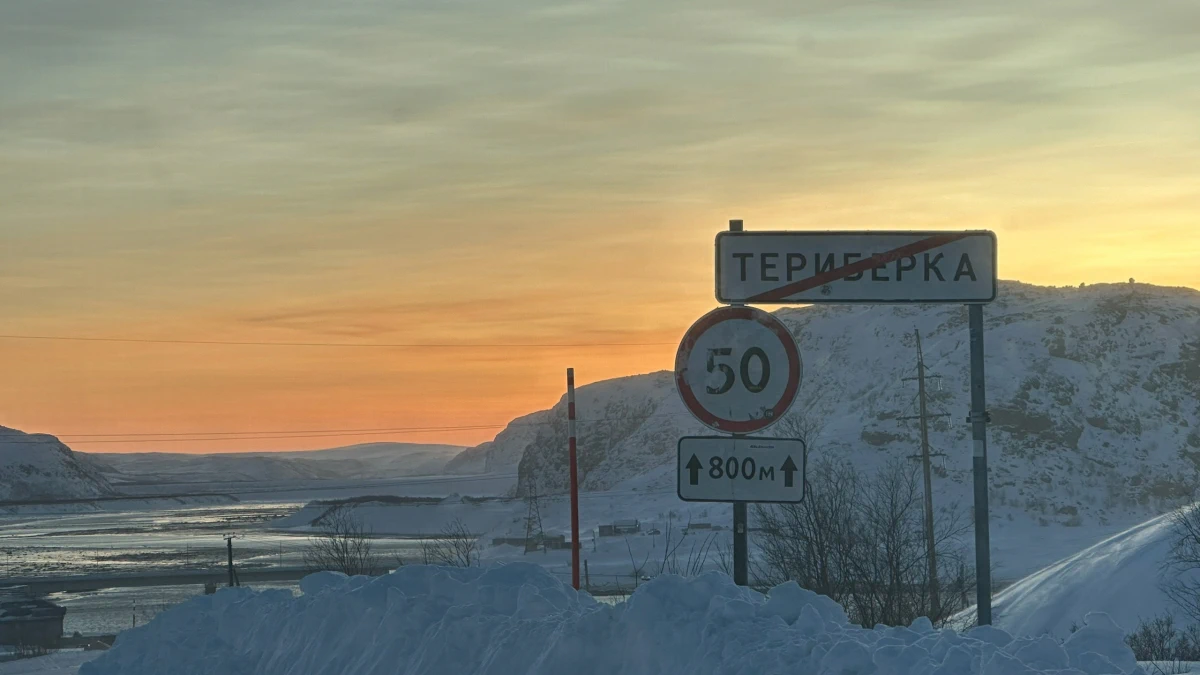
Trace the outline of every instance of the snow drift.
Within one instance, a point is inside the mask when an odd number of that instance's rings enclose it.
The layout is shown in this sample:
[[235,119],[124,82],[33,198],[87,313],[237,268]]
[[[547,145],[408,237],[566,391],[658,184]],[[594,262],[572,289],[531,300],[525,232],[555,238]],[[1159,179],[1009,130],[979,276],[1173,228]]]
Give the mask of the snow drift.
[[[1087,548],[1019,581],[996,596],[993,601],[994,624],[1016,635],[1050,635],[1064,637],[1070,634],[1070,628],[1089,612],[1105,612],[1128,631],[1134,630],[1142,619],[1150,619],[1169,612],[1181,627],[1192,622],[1162,590],[1162,583],[1180,574],[1195,574],[1167,569],[1166,564],[1174,539],[1173,512],[1149,520]],[[974,622],[973,608],[962,615],[962,622]]]
[[528,675],[668,675],[808,673],[835,675],[1034,675],[1122,675],[1141,672],[1119,629],[1105,615],[1095,614],[1064,643],[1048,638],[1016,640],[996,628],[980,628],[961,633],[935,629],[924,619],[909,627],[865,629],[850,625],[839,605],[790,583],[776,588],[767,596],[734,585],[718,572],[693,579],[662,577],[643,586],[624,605],[608,606],[570,588],[536,566],[517,563],[486,568],[459,569],[413,566],[376,579],[323,573],[305,578],[299,598],[284,590],[227,589],[164,612],[147,625],[122,633],[113,649],[81,668],[80,675],[383,675]]

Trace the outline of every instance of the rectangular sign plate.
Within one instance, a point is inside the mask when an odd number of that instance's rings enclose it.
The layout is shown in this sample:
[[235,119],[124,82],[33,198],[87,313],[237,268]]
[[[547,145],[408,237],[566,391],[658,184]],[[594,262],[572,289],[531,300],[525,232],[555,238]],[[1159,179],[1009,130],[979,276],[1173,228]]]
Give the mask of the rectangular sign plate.
[[774,304],[845,303],[988,303],[995,299],[997,290],[997,259],[995,234],[989,231],[791,231],[781,232],[759,231],[723,232],[716,236],[716,298],[723,303]]
[[685,501],[725,502],[800,503],[804,497],[806,455],[804,441],[795,439],[713,436],[709,437],[683,437],[678,443],[678,497]]

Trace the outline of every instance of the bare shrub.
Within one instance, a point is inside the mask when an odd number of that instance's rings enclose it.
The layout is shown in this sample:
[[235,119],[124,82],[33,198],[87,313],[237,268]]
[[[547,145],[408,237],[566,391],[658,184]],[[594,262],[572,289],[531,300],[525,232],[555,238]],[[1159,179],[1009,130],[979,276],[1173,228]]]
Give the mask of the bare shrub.
[[1126,636],[1126,640],[1138,661],[1151,662],[1151,670],[1159,675],[1174,675],[1190,670],[1183,666],[1188,662],[1200,660],[1200,624],[1192,624],[1184,628],[1177,627],[1173,616],[1168,613],[1157,617],[1141,621],[1136,630]]
[[[672,519],[668,521],[664,531],[664,538],[665,542],[663,559],[659,569],[659,574],[670,574],[688,577],[693,577],[702,574],[709,560],[716,552],[715,548],[718,537],[718,533],[712,533],[702,539],[698,537],[694,538],[685,558],[681,561],[681,550],[685,542],[685,536],[676,537]],[[690,520],[688,526],[684,531],[690,530]]]
[[460,518],[456,518],[442,528],[438,537],[425,540],[422,545],[423,563],[428,564],[455,567],[471,567],[480,565],[480,557],[477,537],[471,533],[464,522]]
[[1200,508],[1192,506],[1177,511],[1169,516],[1172,529],[1171,547],[1163,564],[1160,585],[1161,590],[1194,622],[1200,622],[1200,576],[1196,572],[1200,567]]
[[631,565],[631,576],[633,580],[635,589],[639,584],[639,582],[645,574],[645,570],[649,560],[649,553],[648,551],[640,564],[636,561],[636,557],[632,550],[632,546],[627,536],[625,542],[627,546],[627,550],[630,557]]
[[361,575],[373,576],[382,573],[382,562],[373,550],[370,530],[354,513],[352,508],[346,505],[339,505],[332,508],[317,520],[319,533],[309,538],[309,542],[304,552],[304,564],[312,570],[341,572],[350,576]]
[[923,615],[940,624],[966,605],[966,590],[973,581],[966,572],[965,552],[959,541],[967,526],[955,509],[943,510],[935,519],[935,552],[941,564],[937,582],[944,590],[939,607],[933,606],[928,568],[922,493],[916,467],[896,459],[871,477],[864,477],[847,463],[824,460],[811,465],[812,488],[803,503],[755,508],[762,534],[762,557],[757,570],[761,579],[771,585],[790,580],[833,599],[846,608],[852,620],[863,625],[907,625]]

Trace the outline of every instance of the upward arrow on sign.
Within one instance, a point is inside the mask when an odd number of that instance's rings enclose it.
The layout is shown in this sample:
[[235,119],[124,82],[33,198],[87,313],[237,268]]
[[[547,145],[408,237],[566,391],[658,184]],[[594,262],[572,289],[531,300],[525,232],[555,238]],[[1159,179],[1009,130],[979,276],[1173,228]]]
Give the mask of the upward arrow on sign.
[[702,464],[694,453],[685,468],[690,472],[690,485],[698,485],[699,479],[699,472],[702,468]]
[[799,469],[789,454],[780,468],[784,475],[784,487],[794,487],[794,473]]

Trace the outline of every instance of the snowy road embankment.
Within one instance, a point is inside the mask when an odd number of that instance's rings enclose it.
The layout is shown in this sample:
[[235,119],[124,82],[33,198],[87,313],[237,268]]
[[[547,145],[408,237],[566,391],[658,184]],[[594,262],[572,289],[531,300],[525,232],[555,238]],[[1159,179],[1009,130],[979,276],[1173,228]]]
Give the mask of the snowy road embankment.
[[909,627],[865,629],[849,625],[839,605],[791,584],[775,588],[768,597],[733,585],[728,578],[715,572],[693,580],[665,576],[641,587],[627,603],[610,607],[576,592],[536,566],[517,563],[480,569],[451,569],[412,565],[382,578],[350,578],[326,572],[306,578],[300,598],[286,591],[223,590],[165,612],[148,625],[123,633],[113,649],[80,669],[81,675],[395,675],[562,675],[702,675],[708,673],[879,675],[1031,675],[1035,673],[1117,675],[1141,672],[1119,629],[1103,615],[1089,615],[1087,625],[1062,644],[1050,638],[1016,640],[994,628],[975,629],[962,634],[934,628],[924,619]]

